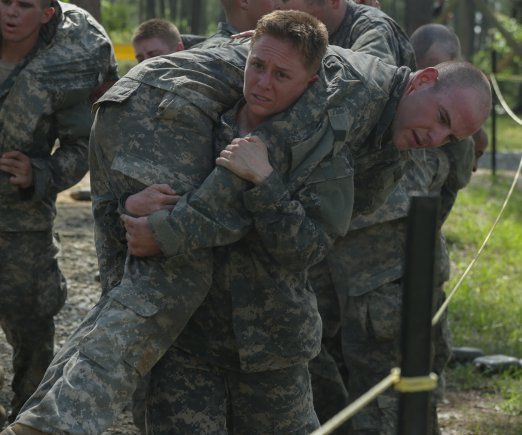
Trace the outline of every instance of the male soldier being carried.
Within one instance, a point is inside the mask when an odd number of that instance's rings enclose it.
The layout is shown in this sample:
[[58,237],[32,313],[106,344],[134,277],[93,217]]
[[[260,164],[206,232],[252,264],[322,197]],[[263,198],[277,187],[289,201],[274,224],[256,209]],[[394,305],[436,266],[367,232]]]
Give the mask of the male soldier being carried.
[[[91,123],[89,96],[102,81],[117,79],[111,45],[105,31],[88,13],[72,5],[48,0],[4,0],[0,4],[1,46],[0,75],[0,323],[14,351],[13,363],[14,371],[11,419],[15,418],[20,408],[37,387],[53,355],[54,331],[53,317],[63,306],[66,295],[65,280],[58,267],[56,258],[58,249],[53,230],[56,194],[80,181],[87,170],[88,139]],[[57,139],[60,143],[53,152]]]

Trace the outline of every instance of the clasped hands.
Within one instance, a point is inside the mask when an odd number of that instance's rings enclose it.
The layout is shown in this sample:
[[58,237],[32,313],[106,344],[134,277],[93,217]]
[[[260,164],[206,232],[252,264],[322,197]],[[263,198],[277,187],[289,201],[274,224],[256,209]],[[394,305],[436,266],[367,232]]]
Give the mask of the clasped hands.
[[[181,197],[168,185],[164,184],[154,184],[135,194],[128,197],[125,204],[126,210],[136,217],[123,214],[121,218],[126,230],[126,237],[129,253],[134,256],[143,257],[161,254],[161,250],[153,235],[147,216],[160,210],[172,210]],[[261,184],[269,177],[273,170],[269,162],[267,147],[257,136],[233,139],[231,143],[222,151],[216,161],[216,165],[224,167],[240,177],[257,185]]]

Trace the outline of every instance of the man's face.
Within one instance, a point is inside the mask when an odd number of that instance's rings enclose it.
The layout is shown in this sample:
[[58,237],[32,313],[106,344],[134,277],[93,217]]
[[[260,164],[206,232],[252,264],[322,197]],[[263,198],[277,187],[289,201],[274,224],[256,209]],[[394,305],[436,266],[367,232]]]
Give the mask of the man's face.
[[487,116],[487,109],[481,107],[475,91],[469,88],[460,88],[456,86],[447,89],[433,90],[438,74],[434,68],[429,68],[418,73],[408,86],[398,106],[392,128],[393,132],[393,141],[398,149],[403,150],[414,148],[430,148],[440,146],[452,140],[457,140],[469,136],[479,129]]
[[261,123],[267,118],[284,110],[296,101],[315,78],[315,74],[306,67],[301,56],[289,42],[283,41],[268,35],[263,35],[252,47],[246,65],[244,79],[244,95],[246,102],[245,108],[252,118]]
[[29,39],[36,39],[41,26],[46,23],[51,19],[55,9],[50,7],[42,9],[40,0],[0,0],[0,21],[2,36],[3,40],[15,43],[21,43]]
[[147,59],[157,56],[169,54],[174,52],[179,51],[179,47],[173,48],[167,43],[163,40],[154,36],[153,38],[144,39],[140,39],[136,41],[133,41],[133,46],[135,54],[136,59],[139,63]]
[[249,27],[254,28],[258,20],[264,15],[273,11],[275,7],[276,0],[249,0],[248,3],[248,13],[249,19],[251,23]]

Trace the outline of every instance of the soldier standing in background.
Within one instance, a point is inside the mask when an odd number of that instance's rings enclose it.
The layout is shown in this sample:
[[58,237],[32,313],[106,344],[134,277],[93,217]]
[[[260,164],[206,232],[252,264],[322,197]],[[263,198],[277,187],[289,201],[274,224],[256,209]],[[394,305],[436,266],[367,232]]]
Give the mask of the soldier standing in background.
[[176,26],[172,23],[163,19],[151,19],[140,24],[133,34],[132,43],[136,59],[138,63],[155,56],[170,54],[184,49],[184,45],[180,34]]
[[[89,14],[77,7],[50,0],[5,0],[0,3],[1,47],[0,74],[0,323],[14,351],[13,399],[10,420],[14,419],[22,405],[37,387],[53,355],[54,331],[53,317],[63,306],[66,295],[66,284],[57,264],[58,243],[53,230],[56,194],[80,181],[87,170],[88,139],[91,123],[89,96],[102,81],[117,77],[111,45],[105,31]],[[60,143],[53,152],[56,140]]]

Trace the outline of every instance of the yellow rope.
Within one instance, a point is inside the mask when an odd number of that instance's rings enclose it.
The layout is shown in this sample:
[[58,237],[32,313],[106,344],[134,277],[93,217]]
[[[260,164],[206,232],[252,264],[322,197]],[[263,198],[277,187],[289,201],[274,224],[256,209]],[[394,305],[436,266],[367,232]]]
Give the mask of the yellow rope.
[[312,433],[312,435],[324,435],[330,433],[349,419],[386,390],[400,380],[400,369],[399,372],[393,371],[385,378],[341,411]]
[[499,86],[494,74],[492,73],[491,72],[490,77],[491,83],[499,101],[506,112],[514,121],[520,125],[522,125],[522,121],[510,108],[507,104],[501,93]]
[[427,391],[433,391],[437,386],[438,378],[436,374],[432,373],[428,376],[410,377],[401,377],[401,370],[394,367],[389,375],[341,411],[312,433],[312,435],[325,435],[330,433],[352,417],[390,387],[394,386],[396,390],[402,393],[411,393]]
[[521,157],[515,177],[501,209],[493,225],[486,237],[482,245],[471,262],[466,269],[448,296],[435,315],[432,320],[432,326],[436,325],[440,320],[444,312],[447,308],[451,300],[479,257],[482,253],[501,217],[512,195],[522,168],[522,159]]

